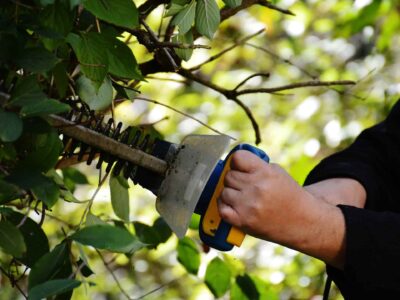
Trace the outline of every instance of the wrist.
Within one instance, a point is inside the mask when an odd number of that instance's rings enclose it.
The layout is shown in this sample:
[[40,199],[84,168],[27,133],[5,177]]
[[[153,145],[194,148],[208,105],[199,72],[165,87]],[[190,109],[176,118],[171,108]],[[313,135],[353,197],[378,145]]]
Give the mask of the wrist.
[[344,263],[345,231],[345,226],[343,214],[339,208],[327,202],[321,200],[305,190],[297,200],[298,204],[292,206],[294,209],[288,217],[286,222],[278,236],[274,236],[271,240],[275,242],[296,250],[322,260],[327,263],[338,268],[342,268]]

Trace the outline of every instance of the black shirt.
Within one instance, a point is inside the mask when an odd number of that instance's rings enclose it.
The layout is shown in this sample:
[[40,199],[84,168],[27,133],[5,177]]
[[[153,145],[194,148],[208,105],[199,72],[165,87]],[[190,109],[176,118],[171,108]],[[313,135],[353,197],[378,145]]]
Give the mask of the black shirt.
[[345,265],[343,271],[328,266],[327,271],[346,299],[400,299],[400,101],[398,101],[387,118],[381,123],[363,131],[350,147],[323,160],[314,168],[305,181],[305,186],[325,179],[339,177],[353,178],[361,183],[367,192],[367,197],[365,209],[356,208],[351,206],[339,205],[344,215],[346,227],[346,242]]

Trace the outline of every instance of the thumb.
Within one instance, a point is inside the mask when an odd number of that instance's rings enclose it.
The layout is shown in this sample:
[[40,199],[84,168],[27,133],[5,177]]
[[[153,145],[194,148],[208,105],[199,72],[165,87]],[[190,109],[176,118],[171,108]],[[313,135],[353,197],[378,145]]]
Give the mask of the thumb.
[[259,168],[260,164],[266,163],[263,160],[253,153],[249,151],[243,150],[239,150],[232,154],[231,165],[231,169],[247,173],[250,173]]

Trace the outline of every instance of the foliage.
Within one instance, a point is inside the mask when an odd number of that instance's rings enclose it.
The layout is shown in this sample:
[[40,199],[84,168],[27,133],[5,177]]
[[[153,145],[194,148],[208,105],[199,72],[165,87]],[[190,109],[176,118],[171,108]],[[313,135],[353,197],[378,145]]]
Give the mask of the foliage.
[[[322,292],[324,268],[322,263],[284,248],[248,237],[243,247],[228,254],[219,253],[200,243],[197,232],[198,219],[193,219],[187,237],[178,241],[163,220],[155,214],[154,198],[123,176],[109,175],[105,165],[98,171],[77,162],[75,148],[85,148],[62,136],[51,122],[51,115],[58,114],[84,123],[79,114],[93,114],[97,121],[113,117],[135,126],[152,136],[178,142],[188,133],[208,134],[213,130],[231,135],[239,141],[256,142],[276,161],[285,166],[296,180],[302,182],[310,169],[323,157],[346,146],[364,128],[382,119],[399,94],[399,73],[395,66],[399,61],[400,37],[396,34],[400,28],[399,5],[395,0],[350,1],[182,0],[152,0],[142,1],[120,0],[5,0],[0,7],[0,275],[1,299],[29,298],[90,299],[100,296],[110,299],[134,299],[148,293],[158,298],[162,286],[164,299],[198,299],[225,297],[244,299],[310,298]],[[114,158],[102,155],[99,160],[112,164]],[[133,140],[136,131],[130,131],[128,139]]]

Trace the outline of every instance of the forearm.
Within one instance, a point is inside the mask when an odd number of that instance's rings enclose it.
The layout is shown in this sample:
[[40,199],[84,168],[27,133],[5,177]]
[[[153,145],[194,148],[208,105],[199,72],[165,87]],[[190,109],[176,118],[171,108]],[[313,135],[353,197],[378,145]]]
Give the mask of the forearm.
[[366,192],[363,186],[357,181],[353,179],[349,178],[330,178],[304,187],[307,191],[315,197],[336,206],[340,204],[354,206],[362,209],[365,205],[366,199]]
[[338,268],[343,268],[344,262],[345,240],[345,223],[343,215],[337,205],[341,204],[354,206],[360,208],[364,207],[366,199],[366,193],[362,185],[355,180],[347,178],[332,178],[304,187],[306,192],[300,200],[301,204],[300,217],[291,219],[293,220],[292,228],[288,228],[286,237],[282,236],[281,240],[277,242],[322,260],[329,264]]
[[282,232],[278,235],[273,235],[273,241],[280,244],[296,250],[319,259],[337,268],[342,269],[344,265],[345,241],[345,223],[343,215],[339,208],[331,204],[314,197],[307,192],[297,207],[299,208],[298,215],[286,220],[286,226],[282,226]]

